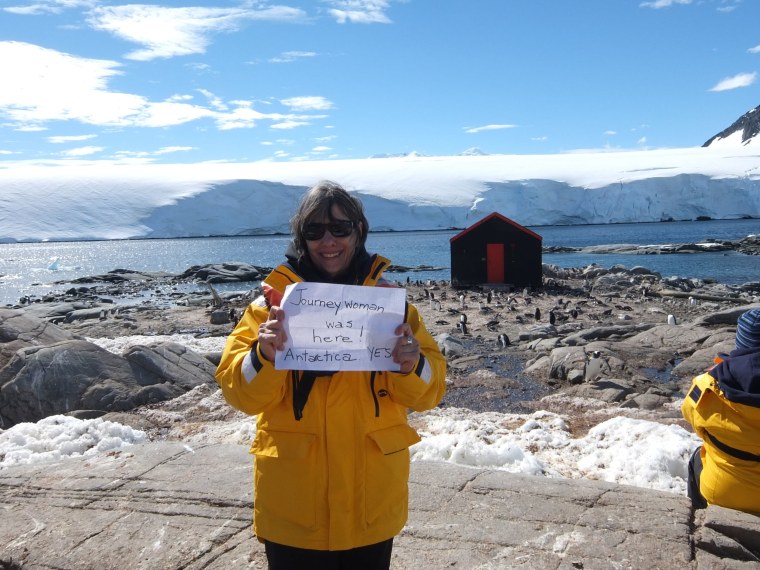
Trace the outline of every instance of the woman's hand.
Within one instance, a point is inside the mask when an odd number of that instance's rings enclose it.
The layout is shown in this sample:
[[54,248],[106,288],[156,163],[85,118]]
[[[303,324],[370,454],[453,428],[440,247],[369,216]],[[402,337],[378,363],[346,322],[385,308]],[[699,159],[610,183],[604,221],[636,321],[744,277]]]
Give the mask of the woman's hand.
[[268,320],[259,326],[258,338],[258,342],[261,353],[269,362],[274,362],[277,350],[283,350],[287,337],[283,329],[283,322],[285,315],[284,311],[280,307],[274,306],[270,309]]
[[397,340],[394,348],[392,354],[394,362],[400,365],[402,374],[409,374],[416,366],[419,360],[420,354],[420,345],[416,338],[414,338],[411,326],[407,323],[403,323],[394,331],[396,335],[401,335]]

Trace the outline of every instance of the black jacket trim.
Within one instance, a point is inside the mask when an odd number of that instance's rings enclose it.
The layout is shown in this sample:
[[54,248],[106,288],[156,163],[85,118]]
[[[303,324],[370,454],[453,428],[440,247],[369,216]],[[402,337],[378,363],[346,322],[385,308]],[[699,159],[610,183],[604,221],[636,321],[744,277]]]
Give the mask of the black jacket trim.
[[417,376],[421,376],[421,374],[424,368],[426,362],[425,358],[421,353],[419,359],[419,360],[417,365],[415,369],[415,373]]
[[375,391],[375,385],[376,371],[371,371],[370,380],[370,387],[374,402],[375,408],[375,417],[379,417],[380,413],[379,401],[377,395]]
[[252,343],[250,354],[250,359],[256,373],[260,372],[263,366],[263,363],[259,357],[257,349],[258,343],[258,339]]
[[751,461],[760,462],[760,455],[753,454],[745,451],[734,448],[720,441],[707,431],[705,432],[710,441],[719,449],[725,453],[735,458],[747,461]]

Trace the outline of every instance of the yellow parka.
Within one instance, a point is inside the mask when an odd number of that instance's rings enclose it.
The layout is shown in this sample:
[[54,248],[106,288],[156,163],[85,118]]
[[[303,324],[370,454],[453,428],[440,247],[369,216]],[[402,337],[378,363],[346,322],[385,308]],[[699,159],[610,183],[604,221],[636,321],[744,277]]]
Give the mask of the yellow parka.
[[[421,411],[437,406],[445,392],[445,360],[414,306],[408,304],[406,319],[420,345],[421,361],[412,373],[348,371],[308,378],[302,371],[276,370],[257,348],[258,325],[267,320],[270,305],[278,305],[287,284],[303,280],[288,264],[277,267],[263,283],[268,302],[252,302],[228,339],[215,377],[228,403],[243,412],[257,416],[257,432],[251,447],[254,460],[254,531],[259,539],[296,547],[321,550],[343,550],[384,541],[398,534],[406,522],[408,503],[409,447],[421,439],[407,421],[407,409]],[[362,285],[375,286],[389,261],[376,255]],[[304,386],[312,381],[311,389],[304,394]]]
[[756,349],[754,353],[747,351],[738,355],[734,353],[725,361],[718,360],[718,365],[711,370],[694,378],[682,405],[683,416],[704,441],[700,452],[703,466],[700,478],[700,492],[708,503],[752,513],[760,513],[760,395],[757,390],[760,385],[760,352]]

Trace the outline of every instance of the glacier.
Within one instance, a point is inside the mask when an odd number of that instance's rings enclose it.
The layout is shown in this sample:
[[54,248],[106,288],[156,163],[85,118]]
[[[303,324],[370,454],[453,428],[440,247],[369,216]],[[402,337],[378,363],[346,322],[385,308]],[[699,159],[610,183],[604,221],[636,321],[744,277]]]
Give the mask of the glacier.
[[89,162],[47,165],[6,161],[0,162],[0,243],[253,235],[288,233],[289,219],[304,191],[321,179],[335,180],[363,200],[372,231],[462,229],[495,211],[525,226],[598,224],[676,220],[760,218],[760,150],[752,147],[718,147],[531,155],[409,156],[330,161],[169,164]]

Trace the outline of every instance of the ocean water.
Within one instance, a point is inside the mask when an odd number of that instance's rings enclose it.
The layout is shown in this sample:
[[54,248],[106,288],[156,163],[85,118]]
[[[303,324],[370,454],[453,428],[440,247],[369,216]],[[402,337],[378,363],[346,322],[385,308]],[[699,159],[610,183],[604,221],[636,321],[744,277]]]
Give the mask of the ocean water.
[[[241,261],[260,266],[272,267],[281,262],[289,240],[288,236],[252,236],[246,237],[103,241],[0,244],[0,306],[15,303],[24,295],[41,295],[53,290],[66,290],[68,281],[81,277],[99,275],[118,268],[142,271],[180,273],[192,266],[230,261]],[[715,220],[711,221],[571,226],[543,226],[529,228],[543,237],[543,246],[581,247],[593,245],[698,243],[708,240],[737,240],[760,231],[760,220]],[[544,254],[542,261],[564,267],[584,267],[593,263],[606,267],[619,264],[629,267],[643,266],[667,276],[713,279],[723,283],[736,284],[760,280],[760,256],[750,256],[729,252],[715,253],[653,255],[636,255],[561,253]],[[433,266],[436,270],[387,274],[401,281],[407,279],[450,279],[450,256],[449,241],[458,231],[414,232],[370,233],[367,250],[385,255],[396,265],[415,267],[422,265]]]

